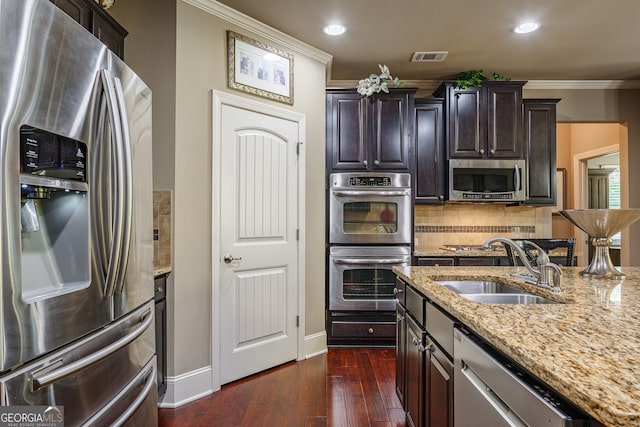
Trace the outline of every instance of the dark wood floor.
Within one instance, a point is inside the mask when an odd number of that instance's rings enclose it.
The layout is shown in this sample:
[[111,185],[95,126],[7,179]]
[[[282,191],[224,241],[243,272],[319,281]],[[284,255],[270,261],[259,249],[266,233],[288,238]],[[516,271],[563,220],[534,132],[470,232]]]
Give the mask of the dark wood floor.
[[269,427],[278,426],[405,427],[405,416],[395,392],[395,350],[374,348],[330,348],[327,354],[299,362],[292,362],[224,386],[216,393],[175,409],[159,409],[159,427],[182,426],[262,426]]

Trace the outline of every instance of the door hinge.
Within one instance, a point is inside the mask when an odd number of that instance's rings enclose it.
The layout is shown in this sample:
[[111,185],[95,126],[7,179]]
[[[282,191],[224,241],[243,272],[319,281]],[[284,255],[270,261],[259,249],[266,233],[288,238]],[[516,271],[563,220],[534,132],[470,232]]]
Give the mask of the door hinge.
[[303,143],[301,142],[297,142],[296,147],[296,154],[298,155],[300,154],[300,150],[301,146]]
[[296,240],[299,241],[300,234],[300,230],[298,229],[296,229]]
[[300,326],[299,322],[300,324],[300,318],[298,314],[296,317],[296,327],[299,327]]

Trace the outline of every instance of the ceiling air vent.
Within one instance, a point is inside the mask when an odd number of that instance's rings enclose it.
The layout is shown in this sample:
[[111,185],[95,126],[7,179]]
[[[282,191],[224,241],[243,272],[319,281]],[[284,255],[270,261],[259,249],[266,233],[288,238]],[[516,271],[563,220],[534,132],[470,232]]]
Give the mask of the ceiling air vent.
[[429,52],[416,52],[412,55],[411,62],[441,62],[445,59],[448,54],[448,51],[433,51]]

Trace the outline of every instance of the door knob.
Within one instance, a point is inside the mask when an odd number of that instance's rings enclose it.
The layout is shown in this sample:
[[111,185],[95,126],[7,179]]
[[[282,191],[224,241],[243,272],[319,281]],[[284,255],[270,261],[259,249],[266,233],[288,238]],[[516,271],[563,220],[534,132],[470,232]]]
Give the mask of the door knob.
[[231,255],[229,254],[225,254],[227,255],[224,255],[223,259],[226,264],[230,264],[232,262],[237,260],[241,260],[242,259],[241,257],[235,258]]

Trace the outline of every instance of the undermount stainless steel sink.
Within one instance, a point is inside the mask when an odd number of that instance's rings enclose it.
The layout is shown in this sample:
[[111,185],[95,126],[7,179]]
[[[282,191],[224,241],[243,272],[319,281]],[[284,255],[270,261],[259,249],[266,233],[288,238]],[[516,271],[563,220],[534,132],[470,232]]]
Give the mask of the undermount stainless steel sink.
[[554,304],[558,302],[540,296],[526,293],[524,294],[503,294],[461,294],[462,297],[477,302],[491,304]]
[[527,294],[527,292],[505,284],[491,281],[477,280],[450,280],[445,281],[437,281],[447,288],[459,294],[500,294],[504,293],[515,294]]
[[443,280],[438,283],[467,299],[480,303],[495,304],[553,304],[557,302],[502,283],[485,280]]

